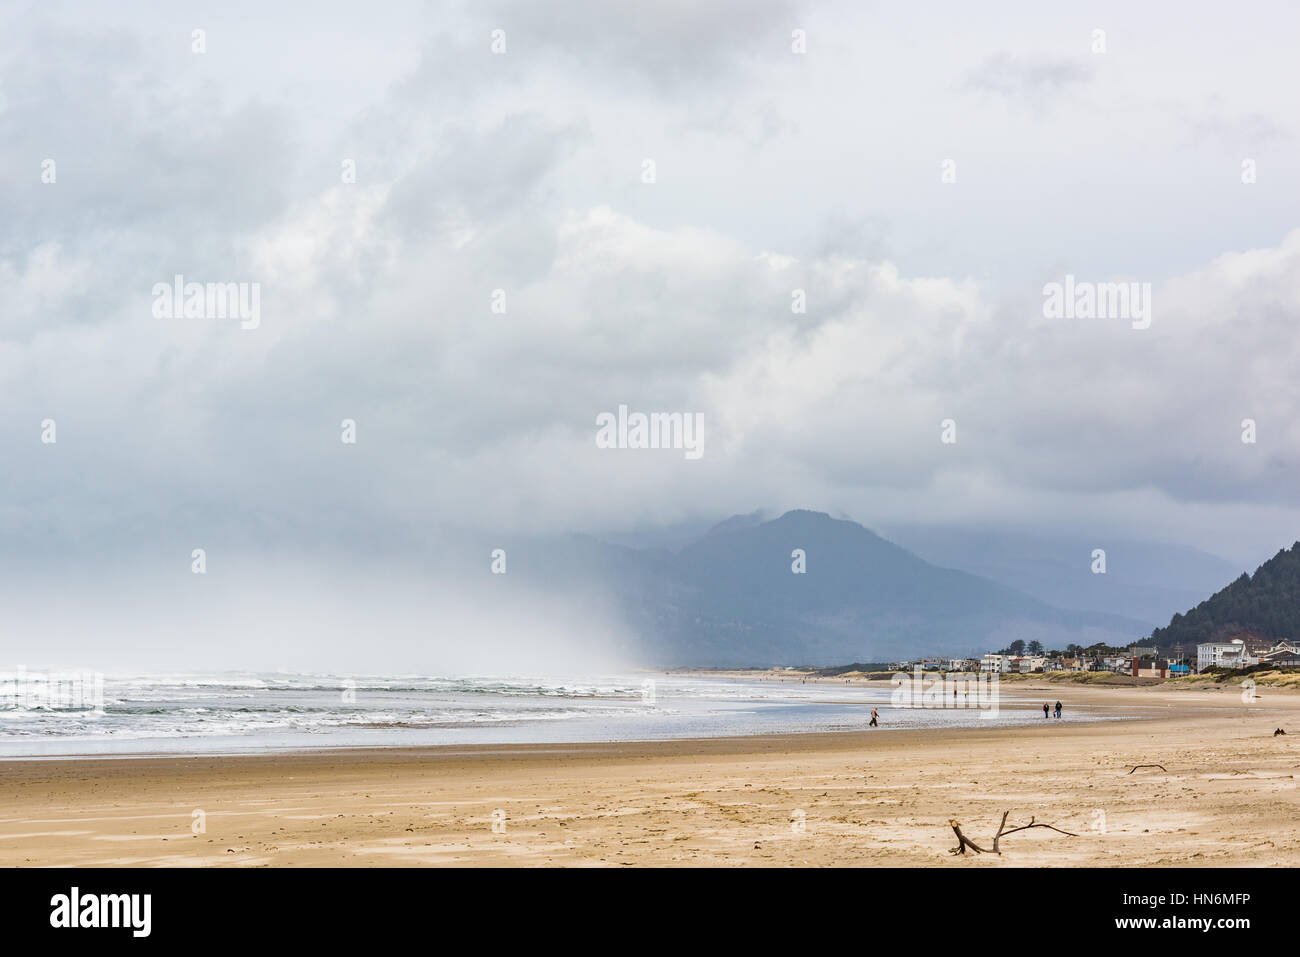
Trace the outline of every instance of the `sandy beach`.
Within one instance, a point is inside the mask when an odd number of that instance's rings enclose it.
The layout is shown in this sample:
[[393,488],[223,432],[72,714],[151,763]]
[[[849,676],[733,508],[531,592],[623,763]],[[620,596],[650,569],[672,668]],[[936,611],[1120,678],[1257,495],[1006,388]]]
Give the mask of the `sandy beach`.
[[[1055,866],[1297,866],[1300,862],[1300,694],[1262,687],[1260,700],[1245,705],[1236,689],[1096,688],[1020,682],[1014,691],[1102,714],[1110,708],[1153,715],[1139,720],[1119,720],[934,731],[872,731],[620,744],[404,748],[232,756],[15,760],[0,762],[0,865],[189,866],[800,866],[1044,867]],[[1036,828],[1003,838],[1001,854],[952,856],[954,818],[968,836],[987,847],[1005,810],[1011,827],[1036,818],[1077,836]]]

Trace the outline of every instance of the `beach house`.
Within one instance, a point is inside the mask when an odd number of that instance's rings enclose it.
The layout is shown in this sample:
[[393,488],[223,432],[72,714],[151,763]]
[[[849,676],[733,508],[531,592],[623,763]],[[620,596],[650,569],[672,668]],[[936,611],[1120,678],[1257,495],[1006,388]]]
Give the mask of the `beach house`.
[[1135,656],[1131,659],[1131,676],[1136,677],[1154,677],[1163,679],[1169,677],[1169,668],[1170,664],[1167,660],[1148,657],[1141,657]]
[[995,673],[999,674],[1011,672],[1012,668],[1011,664],[1012,660],[1011,656],[993,653],[983,655],[980,665],[980,671],[983,673]]
[[1284,640],[1277,643],[1267,651],[1261,653],[1256,656],[1260,664],[1266,664],[1272,667],[1281,668],[1300,668],[1300,643]]
[[1201,672],[1210,667],[1233,669],[1243,668],[1258,663],[1258,659],[1248,653],[1245,642],[1238,637],[1226,642],[1206,642],[1197,644],[1197,671]]

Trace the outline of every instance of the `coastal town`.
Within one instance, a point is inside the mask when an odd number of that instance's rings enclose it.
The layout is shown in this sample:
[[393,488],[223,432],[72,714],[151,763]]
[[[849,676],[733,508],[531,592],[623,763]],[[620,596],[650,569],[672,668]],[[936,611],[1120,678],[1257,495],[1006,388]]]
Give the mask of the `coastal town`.
[[1073,644],[1063,651],[1045,651],[1040,642],[1017,640],[998,652],[986,653],[980,658],[954,658],[943,656],[929,656],[911,660],[891,662],[891,668],[900,671],[919,669],[949,672],[1008,674],[1030,674],[1056,672],[1107,672],[1143,678],[1170,678],[1216,671],[1232,671],[1258,668],[1283,669],[1300,669],[1300,640],[1271,641],[1248,635],[1241,635],[1219,642],[1208,642],[1164,648],[1153,645],[1133,645],[1122,649],[1099,644],[1085,649]]

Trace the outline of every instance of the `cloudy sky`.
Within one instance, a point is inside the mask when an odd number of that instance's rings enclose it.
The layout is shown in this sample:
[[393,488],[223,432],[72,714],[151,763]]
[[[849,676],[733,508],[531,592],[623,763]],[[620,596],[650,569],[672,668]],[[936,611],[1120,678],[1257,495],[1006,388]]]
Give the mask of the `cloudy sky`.
[[[6,565],[35,575],[141,553],[188,556],[195,542],[230,539],[264,551],[382,551],[440,525],[611,534],[765,509],[822,508],[866,523],[998,524],[1182,542],[1251,563],[1300,538],[1300,85],[1294,60],[1300,13],[1292,4],[1096,4],[1084,13],[1042,5],[803,3],[778,0],[518,3],[5,3],[0,19],[0,518]],[[705,454],[596,448],[596,416],[619,407],[702,414]],[[1153,320],[1045,318],[1043,285],[1065,278],[1151,284]],[[215,318],[156,318],[152,288],[180,273],[189,281],[258,283],[260,325]],[[940,442],[942,420],[956,421],[957,442]],[[356,421],[356,444],[340,441],[343,419]],[[1257,442],[1242,443],[1245,418],[1256,420]]]

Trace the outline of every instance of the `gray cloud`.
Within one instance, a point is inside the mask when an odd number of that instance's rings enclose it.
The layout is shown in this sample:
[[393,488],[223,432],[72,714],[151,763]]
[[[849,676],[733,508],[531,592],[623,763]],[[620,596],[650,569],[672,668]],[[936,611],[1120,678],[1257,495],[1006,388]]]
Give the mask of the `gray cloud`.
[[[319,70],[282,87],[265,57],[238,53],[235,31],[218,32],[229,60],[194,61],[181,24],[163,34],[180,52],[160,53],[157,21],[130,14],[107,35],[38,13],[4,33],[0,227],[1,522],[8,568],[92,570],[128,551],[147,569],[204,541],[229,552],[302,552],[379,565],[427,554],[445,524],[605,534],[802,504],[887,521],[1070,523],[1180,539],[1214,551],[1253,555],[1299,519],[1294,328],[1300,312],[1297,169],[1274,163],[1256,201],[1229,172],[1213,216],[1189,226],[1186,213],[1208,195],[1182,164],[1198,164],[1162,108],[1132,121],[1147,124],[1141,164],[1105,109],[1132,96],[1112,78],[1055,54],[987,58],[997,39],[974,19],[903,56],[886,39],[927,34],[844,8],[631,6],[612,12],[601,5],[473,9],[423,25],[401,54],[349,62],[364,90],[340,106],[336,86],[312,99],[347,53],[387,47],[333,7],[318,16],[344,24],[309,57]],[[1125,276],[1154,283],[1156,319],[1144,333],[1107,321],[1045,321],[1040,287],[1068,270],[1094,282]],[[597,450],[594,417],[619,405],[705,414],[705,458]],[[194,279],[260,282],[264,317],[257,331],[211,320],[155,320],[149,289],[178,271]],[[950,97],[953,71],[973,90],[1034,105],[1088,86],[1099,108],[1043,131],[1008,130],[981,97]],[[889,90],[864,83],[860,37],[875,37]],[[795,73],[787,39],[804,18],[816,41]],[[510,33],[510,53],[494,61],[485,31],[499,20]],[[771,107],[775,133],[755,139],[749,121]],[[293,19],[257,23],[269,38],[293,35]],[[1281,102],[1264,90],[1252,115],[1276,117]],[[958,420],[958,445],[939,444],[939,420]],[[940,184],[937,162],[953,154],[959,182]],[[1259,421],[1259,445],[1239,442],[1243,417]],[[655,185],[638,181],[645,156],[661,160]],[[59,159],[58,184],[38,181],[45,156]],[[1205,88],[1186,93],[1187,115],[1202,116]],[[356,446],[338,441],[343,418],[358,421]],[[357,159],[357,183],[340,182],[340,160]],[[58,421],[58,444],[39,442],[45,418]],[[808,312],[791,313],[791,290],[806,290]],[[1006,265],[998,284],[981,278],[988,261]],[[496,288],[507,293],[506,314],[488,308]],[[1147,82],[1157,84],[1171,65],[1154,62]]]
[[711,3],[671,0],[645,4],[630,0],[580,0],[547,6],[520,0],[489,4],[484,17],[507,32],[515,51],[527,60],[541,56],[558,68],[576,68],[599,82],[630,81],[675,95],[692,94],[694,84],[731,78],[746,66],[790,51],[792,31],[805,25],[800,12],[805,5],[791,0],[723,0]]
[[1070,88],[1086,84],[1092,76],[1092,69],[1088,61],[1077,58],[1034,56],[1017,56],[1003,52],[989,56],[964,76],[963,88],[970,91],[995,95],[1021,105],[1027,105],[1035,109],[1044,109]]

